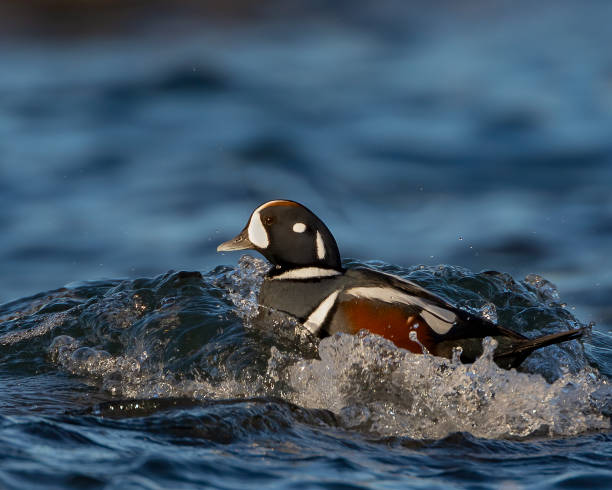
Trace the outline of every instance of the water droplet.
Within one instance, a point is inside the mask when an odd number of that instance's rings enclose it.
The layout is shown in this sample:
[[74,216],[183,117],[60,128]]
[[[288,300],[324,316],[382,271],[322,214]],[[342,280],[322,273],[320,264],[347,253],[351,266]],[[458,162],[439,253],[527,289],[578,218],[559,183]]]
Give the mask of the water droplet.
[[452,350],[452,358],[451,362],[456,365],[461,363],[461,360],[460,360],[463,350],[461,346],[454,346]]

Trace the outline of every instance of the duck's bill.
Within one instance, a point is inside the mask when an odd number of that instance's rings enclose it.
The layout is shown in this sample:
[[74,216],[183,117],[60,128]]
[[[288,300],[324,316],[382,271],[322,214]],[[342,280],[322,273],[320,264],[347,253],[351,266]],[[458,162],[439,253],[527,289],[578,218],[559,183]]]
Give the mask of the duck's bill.
[[248,234],[246,229],[234,238],[225,242],[221,243],[217,248],[217,252],[223,252],[241,250],[254,249],[255,247],[248,238]]

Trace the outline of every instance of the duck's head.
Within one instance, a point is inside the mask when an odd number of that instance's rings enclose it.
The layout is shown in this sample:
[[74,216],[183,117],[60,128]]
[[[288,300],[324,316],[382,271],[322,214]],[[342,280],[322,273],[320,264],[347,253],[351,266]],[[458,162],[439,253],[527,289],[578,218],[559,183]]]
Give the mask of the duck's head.
[[342,270],[340,256],[335,240],[325,224],[307,208],[297,202],[286,200],[273,200],[263,204],[253,211],[244,229],[234,238],[219,245],[216,251],[228,251],[252,249],[259,252],[274,265],[277,270],[287,270],[308,267]]

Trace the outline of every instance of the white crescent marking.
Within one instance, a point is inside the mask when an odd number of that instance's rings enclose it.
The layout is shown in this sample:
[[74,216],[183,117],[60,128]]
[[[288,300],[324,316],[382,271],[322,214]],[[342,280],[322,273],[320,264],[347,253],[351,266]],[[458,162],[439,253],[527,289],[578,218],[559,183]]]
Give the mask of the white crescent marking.
[[316,247],[317,255],[318,259],[323,260],[325,257],[325,248],[323,240],[321,235],[319,231],[317,231],[316,236]]
[[259,248],[264,249],[268,247],[269,243],[269,237],[266,230],[263,225],[261,220],[260,211],[266,205],[261,206],[254,211],[249,222],[248,229],[248,238],[251,243]]
[[252,244],[262,249],[268,248],[269,243],[269,237],[265,229],[261,220],[260,211],[269,206],[284,202],[283,200],[273,200],[265,203],[258,207],[252,214],[249,222],[248,231],[248,237]]
[[326,319],[335,302],[340,290],[336,290],[324,299],[314,311],[312,312],[304,323],[304,325],[312,334],[317,335]]

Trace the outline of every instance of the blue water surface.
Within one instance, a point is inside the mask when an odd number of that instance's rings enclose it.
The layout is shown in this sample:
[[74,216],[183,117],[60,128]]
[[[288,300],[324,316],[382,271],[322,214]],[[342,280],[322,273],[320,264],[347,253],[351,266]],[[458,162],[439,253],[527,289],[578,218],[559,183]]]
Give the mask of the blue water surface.
[[[494,7],[480,2],[411,8],[391,2],[288,9],[259,18],[174,17],[110,32],[48,37],[35,30],[26,36],[3,37],[0,46],[0,438],[0,488],[610,488],[612,454],[610,377],[612,373],[612,60],[612,5],[593,1],[587,10],[564,1]],[[262,334],[249,326],[265,263],[216,253],[217,244],[237,234],[256,205],[274,197],[302,201],[329,225],[346,259],[399,274],[432,288],[460,306],[491,315],[528,336],[595,323],[586,341],[543,349],[518,372],[501,371],[486,356],[472,367],[406,353],[375,337],[339,337],[313,343],[294,324]]]

